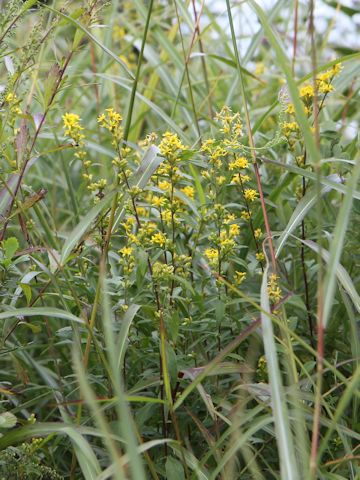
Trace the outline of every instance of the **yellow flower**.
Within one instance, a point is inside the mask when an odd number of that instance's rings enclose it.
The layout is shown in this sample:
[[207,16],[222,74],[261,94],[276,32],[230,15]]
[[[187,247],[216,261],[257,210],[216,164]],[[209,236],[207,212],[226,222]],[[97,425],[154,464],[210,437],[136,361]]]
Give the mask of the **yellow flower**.
[[252,189],[245,189],[244,193],[244,197],[246,201],[251,202],[252,202],[257,198],[258,194],[256,190]]
[[249,212],[245,210],[243,210],[240,215],[243,220],[247,221],[249,220],[251,216]]
[[340,73],[343,68],[342,64],[341,63],[337,63],[332,67],[332,71],[333,75],[336,75]]
[[307,100],[308,100],[314,97],[314,89],[312,85],[306,85],[299,88],[301,89],[299,91],[300,97],[304,98]]
[[285,111],[286,113],[290,114],[294,114],[295,112],[295,108],[293,104],[291,103],[289,103]]
[[240,185],[250,181],[250,177],[248,175],[244,175],[240,173],[238,173],[232,177],[231,183]]
[[329,83],[328,83],[321,81],[318,86],[319,92],[325,94],[326,94],[330,92],[334,91],[334,87]]
[[244,169],[248,167],[248,160],[244,157],[238,157],[238,158],[234,160],[235,161],[229,163],[229,169],[231,170],[240,169]]
[[246,278],[246,272],[244,272],[236,271],[234,276],[234,280],[237,285],[240,285]]
[[274,302],[276,302],[280,301],[282,296],[282,292],[278,285],[278,280],[280,277],[273,273],[269,276],[268,283],[267,291],[270,299]]
[[[224,234],[220,240],[220,244],[221,248],[227,251],[228,254],[235,246],[235,242],[232,238],[228,238]],[[225,234],[227,233],[225,232],[224,232]]]
[[255,228],[254,235],[256,239],[260,239],[262,235],[262,233],[261,228],[257,228],[256,230]]
[[260,62],[259,62],[257,63],[256,64],[255,71],[255,75],[262,75],[265,71],[265,67],[264,63]]
[[263,253],[261,252],[257,252],[255,256],[258,261],[261,262],[265,260],[265,257]]
[[97,120],[100,126],[107,129],[113,136],[116,141],[119,141],[122,135],[122,129],[121,124],[122,120],[122,116],[112,108],[107,108],[109,109],[105,109],[105,112],[99,115]]
[[181,193],[182,192],[188,197],[191,199],[194,199],[194,195],[195,191],[193,187],[191,186],[185,186],[185,187],[181,189]]
[[79,115],[72,113],[66,113],[62,116],[63,122],[63,127],[65,131],[64,133],[70,137],[74,142],[80,146],[84,137],[84,135],[80,132],[84,129],[80,124],[80,119]]
[[215,143],[215,139],[211,138],[206,140],[202,143],[202,145],[200,151],[202,152],[209,153],[211,152]]
[[180,151],[184,151],[185,147],[182,143],[177,134],[172,133],[167,131],[163,134],[162,139],[159,146],[160,153],[164,156],[170,157],[172,160],[176,159],[176,154]]
[[16,95],[10,92],[6,95],[5,100],[8,104],[9,103],[13,102],[16,98]]
[[211,248],[207,248],[204,253],[208,260],[213,261],[213,262],[218,260],[218,258],[219,254],[217,249]]
[[333,75],[331,70],[327,70],[326,72],[320,74],[316,77],[318,81],[327,82],[331,79],[332,75]]
[[235,224],[231,224],[233,225],[230,225],[229,232],[230,236],[236,236],[240,234],[240,229],[239,225]]
[[112,35],[114,40],[120,41],[121,40],[125,37],[126,33],[125,29],[124,28],[119,26],[120,25],[115,25],[113,28]]
[[153,207],[157,207],[158,208],[163,207],[166,203],[166,199],[163,197],[158,197],[154,196],[153,198],[152,196],[151,204]]
[[234,214],[227,214],[226,218],[224,220],[224,224],[228,224],[232,222],[233,220],[234,222],[236,218]]
[[156,244],[162,247],[165,246],[166,241],[166,237],[163,233],[159,232],[155,234],[151,237],[151,242],[154,244]]
[[131,255],[133,251],[133,248],[128,246],[123,247],[120,251],[120,253],[123,255],[121,256],[127,257]]
[[171,183],[167,181],[163,180],[165,181],[160,181],[158,185],[159,188],[164,191],[170,191],[171,189]]
[[219,176],[217,176],[215,182],[216,180],[216,184],[220,186],[224,184],[226,181],[226,177],[221,175]]
[[148,210],[144,207],[139,206],[138,208],[137,206],[137,212],[138,216],[142,217],[146,217],[148,213]]

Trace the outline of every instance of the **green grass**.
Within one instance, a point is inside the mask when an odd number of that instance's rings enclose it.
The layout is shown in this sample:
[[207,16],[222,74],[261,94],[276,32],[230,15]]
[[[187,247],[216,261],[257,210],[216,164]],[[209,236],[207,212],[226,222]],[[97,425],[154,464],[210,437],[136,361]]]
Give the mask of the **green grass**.
[[18,479],[227,480],[231,479],[360,480],[359,423],[360,340],[359,335],[359,172],[359,52],[342,44],[342,18],[352,22],[357,9],[329,3],[333,18],[322,18],[325,32],[311,29],[311,16],[318,26],[322,8],[278,0],[266,11],[256,2],[165,2],[80,0],[47,2],[11,0],[0,5],[0,133],[1,137],[0,206],[0,370],[0,478]]

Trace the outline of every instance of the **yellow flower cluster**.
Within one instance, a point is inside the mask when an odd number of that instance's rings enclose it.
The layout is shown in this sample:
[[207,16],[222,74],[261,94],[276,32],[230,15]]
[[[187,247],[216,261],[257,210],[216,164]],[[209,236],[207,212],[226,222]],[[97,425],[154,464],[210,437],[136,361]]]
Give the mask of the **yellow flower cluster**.
[[195,192],[194,187],[190,186],[186,186],[182,188],[181,187],[181,192],[185,194],[188,197],[193,200],[194,198]]
[[161,154],[166,157],[171,161],[177,160],[179,155],[185,148],[178,136],[178,135],[168,131],[163,134],[162,139],[159,145],[159,149]]
[[152,273],[154,280],[164,282],[170,279],[174,272],[174,267],[175,266],[166,264],[159,262],[155,262],[153,266],[153,273]]
[[125,257],[130,256],[133,252],[133,248],[129,246],[126,246],[124,247],[119,251],[123,257]]
[[274,274],[271,274],[268,280],[268,284],[267,291],[270,299],[275,303],[279,302],[280,301],[282,296],[282,292],[279,286],[278,285],[278,281],[280,277],[273,273]]
[[207,258],[209,262],[212,266],[217,266],[219,257],[219,252],[217,249],[213,248],[207,248],[206,250],[205,248],[204,254]]
[[[121,255],[119,262],[123,267],[124,273],[125,276],[130,275],[130,274],[133,270],[135,267],[135,258],[133,254],[134,249],[130,246],[128,245],[126,246],[125,246],[119,250],[119,254]],[[129,283],[129,278],[125,278],[125,283]]]
[[236,137],[242,136],[242,125],[239,113],[233,113],[230,107],[224,106],[215,116],[215,120],[221,124],[220,132],[226,135],[230,134]]
[[258,196],[258,192],[256,190],[249,188],[248,188],[244,190],[244,196],[245,200],[249,202],[253,202],[257,197]]
[[159,232],[152,235],[151,240],[152,243],[161,247],[164,247],[166,243],[166,236],[164,233],[160,232]]
[[244,169],[248,168],[249,162],[248,164],[248,160],[244,157],[238,157],[233,161],[229,163],[229,169],[232,170],[237,170]]
[[246,278],[246,272],[236,271],[234,275],[234,281],[238,286],[241,285]]
[[307,102],[314,97],[314,89],[312,85],[308,84],[301,87],[300,86],[299,93],[300,97],[305,99]]
[[65,135],[70,137],[74,142],[76,146],[83,146],[83,139],[86,137],[81,133],[84,128],[80,124],[80,119],[79,115],[72,113],[66,113],[62,116],[63,122],[63,127],[65,131]]
[[240,173],[237,173],[232,177],[231,182],[233,184],[242,185],[250,181],[250,177],[248,175]]
[[265,260],[265,256],[263,252],[257,252],[255,255],[257,261],[259,262],[263,262]]
[[297,133],[299,131],[299,127],[296,121],[293,122],[283,122],[281,125],[282,131],[286,138],[289,139],[289,138],[293,133]]
[[105,109],[105,112],[99,115],[97,120],[99,125],[108,130],[112,134],[113,138],[113,146],[117,146],[121,139],[123,134],[123,130],[121,125],[122,121],[122,116],[112,108],[107,108],[109,109]]
[[20,115],[22,114],[22,110],[20,109],[19,104],[20,102],[15,94],[11,92],[8,92],[5,97],[5,102],[10,106],[10,110],[12,114],[16,115]]
[[325,94],[332,92],[334,89],[333,85],[331,83],[333,79],[336,75],[340,73],[343,67],[342,67],[341,63],[338,63],[326,71],[316,76],[317,84],[317,86],[320,93]]
[[258,361],[256,373],[257,373],[259,382],[267,382],[268,380],[267,365],[267,361],[265,356],[261,356]]

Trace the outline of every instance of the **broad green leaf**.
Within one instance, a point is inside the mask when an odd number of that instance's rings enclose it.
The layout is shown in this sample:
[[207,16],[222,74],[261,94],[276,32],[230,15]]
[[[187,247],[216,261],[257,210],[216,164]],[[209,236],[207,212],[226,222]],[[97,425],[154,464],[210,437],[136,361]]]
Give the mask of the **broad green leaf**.
[[12,428],[16,425],[17,421],[17,417],[13,414],[10,412],[4,412],[0,414],[0,429],[7,429]]
[[179,460],[171,456],[168,456],[165,464],[166,478],[173,480],[184,480],[185,478],[183,466]]

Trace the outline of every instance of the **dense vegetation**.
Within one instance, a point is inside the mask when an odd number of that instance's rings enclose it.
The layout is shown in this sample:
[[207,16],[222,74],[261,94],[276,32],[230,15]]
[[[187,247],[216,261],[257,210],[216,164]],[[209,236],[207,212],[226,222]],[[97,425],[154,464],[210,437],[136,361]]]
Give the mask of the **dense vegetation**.
[[80,0],[47,2],[7,0],[0,2],[1,77],[0,86],[0,246],[1,304],[0,479],[210,479],[360,480],[359,452],[360,307],[359,238],[359,53],[342,39],[341,21],[354,26],[358,9],[333,2],[326,6],[273,0],[264,9],[252,0],[245,2]]

